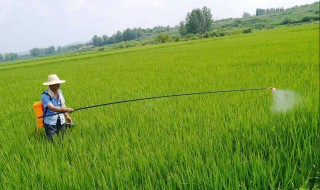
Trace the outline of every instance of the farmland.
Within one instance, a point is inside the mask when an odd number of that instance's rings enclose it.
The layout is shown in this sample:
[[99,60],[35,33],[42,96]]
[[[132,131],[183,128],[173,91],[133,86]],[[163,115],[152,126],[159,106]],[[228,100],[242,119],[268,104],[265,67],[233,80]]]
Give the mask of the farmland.
[[[201,40],[161,44],[108,51],[96,51],[48,57],[0,65],[0,188],[17,189],[21,188],[34,189],[44,188],[49,189],[86,189],[93,187],[100,189],[190,189],[271,189],[319,188],[320,167],[319,158],[319,25],[315,23],[301,26],[287,27],[271,30]],[[71,117],[78,126],[69,130],[63,140],[60,135],[51,143],[47,141],[43,129],[37,137],[34,132],[36,124],[32,104],[40,99],[40,95],[46,88],[41,84],[46,81],[48,75],[54,73],[68,82],[61,86],[68,105],[73,108],[121,100],[160,95],[218,90],[264,87],[273,86],[277,88],[296,92],[303,100],[295,108],[285,113],[272,113],[273,96],[271,90],[260,91],[204,95],[162,99],[96,108],[72,113]]]

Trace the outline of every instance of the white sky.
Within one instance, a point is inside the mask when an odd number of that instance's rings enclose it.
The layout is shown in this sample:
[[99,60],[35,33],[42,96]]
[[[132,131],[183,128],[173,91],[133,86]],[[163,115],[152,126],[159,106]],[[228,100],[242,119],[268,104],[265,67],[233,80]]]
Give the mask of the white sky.
[[90,40],[95,34],[100,36],[105,34],[109,36],[119,31],[129,28],[139,27],[144,28],[152,28],[159,25],[168,26],[173,26],[178,25],[180,21],[185,19],[187,13],[196,8],[209,7],[215,20],[224,18],[237,17],[242,17],[243,12],[255,13],[256,8],[273,8],[280,7],[289,8],[298,5],[310,4],[318,0],[134,0],[35,0],[0,0],[0,53],[17,52],[27,51],[35,47],[43,48],[51,45],[58,46],[62,46],[76,42],[85,42]]

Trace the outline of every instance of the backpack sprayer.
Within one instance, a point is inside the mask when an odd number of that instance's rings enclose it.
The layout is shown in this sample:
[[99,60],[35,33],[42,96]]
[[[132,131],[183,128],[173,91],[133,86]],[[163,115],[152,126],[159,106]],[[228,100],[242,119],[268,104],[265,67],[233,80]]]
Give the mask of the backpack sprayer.
[[[82,107],[74,109],[73,112],[102,106],[108,106],[116,104],[120,104],[124,103],[140,101],[147,100],[165,98],[173,97],[186,96],[195,95],[210,94],[221,93],[238,92],[249,91],[268,90],[272,90],[273,93],[276,89],[273,87],[269,87],[267,88],[259,88],[243,89],[223,90],[216,91],[198,92],[187,93],[158,96],[149,97],[126,100],[119,101],[106,103]],[[39,102],[35,102],[33,106],[34,106],[35,113],[37,120],[37,124],[38,128],[44,128],[43,119],[43,118],[63,113],[65,113],[66,112],[61,112],[47,115],[44,113],[42,101]]]

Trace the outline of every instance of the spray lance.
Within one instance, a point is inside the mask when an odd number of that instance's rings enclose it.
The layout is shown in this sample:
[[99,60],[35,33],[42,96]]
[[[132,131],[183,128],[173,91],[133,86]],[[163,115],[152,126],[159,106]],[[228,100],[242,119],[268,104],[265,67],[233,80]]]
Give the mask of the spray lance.
[[[73,112],[87,109],[104,106],[108,106],[117,104],[121,104],[126,103],[140,101],[156,99],[174,97],[186,96],[197,95],[210,94],[225,93],[236,92],[253,91],[266,90],[270,90],[274,93],[276,89],[273,87],[269,87],[267,88],[255,88],[241,89],[223,90],[213,91],[199,92],[195,92],[179,94],[175,94],[158,96],[149,97],[133,99],[125,100],[118,101],[100,104],[93,105],[89,106],[82,107],[74,109],[74,111]],[[63,113],[66,113],[64,112],[57,112],[57,113],[46,115],[44,115],[37,117],[39,119],[55,115]]]

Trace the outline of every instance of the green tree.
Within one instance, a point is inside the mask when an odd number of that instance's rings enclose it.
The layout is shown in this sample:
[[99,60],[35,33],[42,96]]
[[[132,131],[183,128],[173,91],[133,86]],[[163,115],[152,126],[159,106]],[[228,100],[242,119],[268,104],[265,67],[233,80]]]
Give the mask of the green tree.
[[116,43],[119,42],[123,41],[123,35],[120,31],[116,31],[118,32],[114,35],[115,37],[115,41]]
[[55,47],[53,46],[49,46],[48,48],[44,48],[45,54],[46,55],[54,54],[55,52]]
[[140,26],[137,30],[137,38],[142,38],[146,36],[146,30],[145,29],[141,29]]
[[170,35],[166,33],[162,33],[164,32],[160,33],[156,38],[156,41],[162,43],[164,43],[172,41],[172,39],[171,35]]
[[256,11],[256,16],[258,16],[266,14],[266,10],[264,9],[257,8]]
[[107,44],[114,44],[115,42],[115,38],[116,37],[112,36],[108,38]]
[[35,57],[40,56],[40,52],[41,53],[39,48],[34,48],[30,50],[30,55]]
[[17,60],[18,58],[18,54],[16,53],[12,53],[12,56],[13,60]]
[[179,33],[182,35],[186,35],[187,33],[185,23],[186,22],[182,21],[179,23]]
[[55,47],[53,46],[49,46],[48,49],[48,54],[54,54],[55,52]]
[[187,14],[186,21],[186,32],[189,33],[194,33],[192,34],[200,33],[201,31],[201,10],[199,9],[195,9],[191,11],[193,12]]
[[60,46],[58,46],[57,50],[59,53],[63,51],[63,48]]
[[4,57],[5,61],[11,61],[19,59],[18,58],[18,54],[16,53],[7,53],[3,55],[5,56]]
[[99,36],[95,35],[94,36],[92,39],[92,44],[95,46],[101,46],[105,43],[103,43],[103,38]]
[[137,32],[134,30],[132,30],[130,28],[126,29],[122,34],[123,38],[123,41],[128,41],[133,40],[137,38]]
[[204,33],[210,31],[213,21],[211,11],[208,7],[206,7],[206,6],[202,8],[202,15],[204,20],[203,25],[204,31],[201,33]]
[[3,54],[0,53],[0,62],[4,61],[3,58]]
[[[193,34],[201,33],[202,34],[209,31],[213,21],[212,18],[211,10],[209,8],[205,7],[201,8],[203,9],[193,9],[190,14],[189,12],[187,15],[185,23],[186,33],[188,34],[192,33]],[[183,31],[183,28],[180,30]],[[184,25],[180,25],[180,26],[184,27],[182,26]]]
[[5,61],[11,61],[11,53],[5,53],[4,56]]
[[102,36],[103,40],[103,44],[106,45],[108,44],[108,39],[109,39],[107,35],[104,35]]

